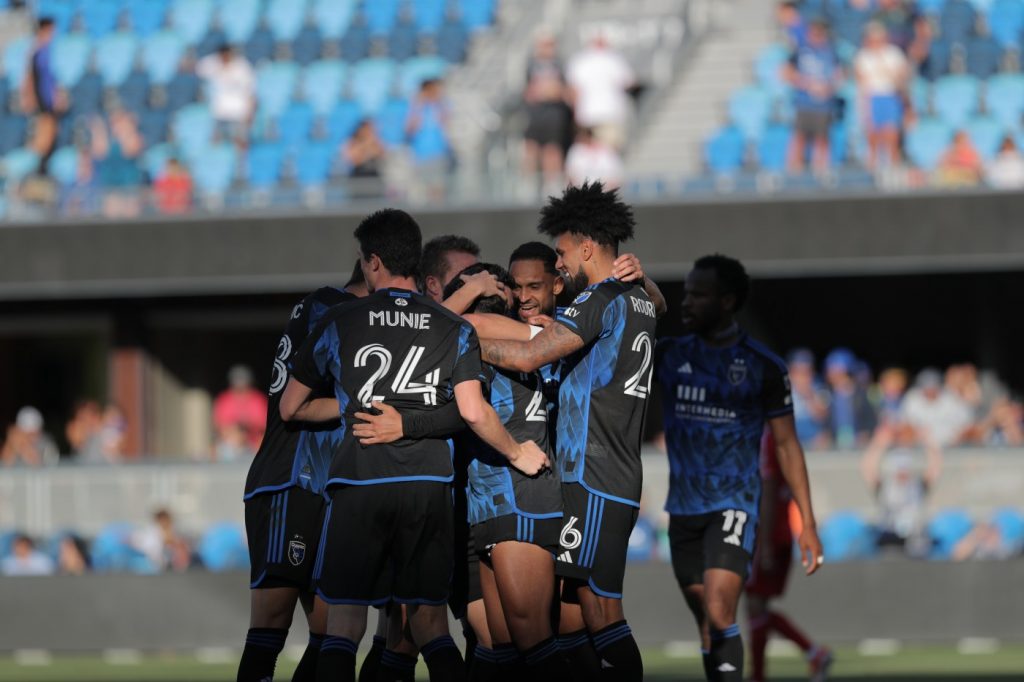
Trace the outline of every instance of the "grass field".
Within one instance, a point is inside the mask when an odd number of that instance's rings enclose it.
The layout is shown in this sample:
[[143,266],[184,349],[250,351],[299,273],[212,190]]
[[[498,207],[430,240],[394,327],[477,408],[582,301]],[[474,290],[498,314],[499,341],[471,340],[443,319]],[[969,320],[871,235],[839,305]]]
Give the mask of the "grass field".
[[[1024,681],[1024,647],[1003,647],[994,653],[964,655],[950,648],[928,647],[908,648],[892,655],[862,656],[852,649],[839,649],[832,679],[851,682],[860,680],[904,682],[975,680]],[[118,664],[106,662],[98,657],[54,657],[52,661],[36,660],[27,665],[9,656],[0,656],[0,682],[85,682],[128,681],[138,682],[161,681],[230,681],[235,679],[236,666],[233,662],[200,662],[195,657],[169,656],[147,656],[137,661],[127,659]],[[695,658],[670,658],[659,650],[647,650],[645,656],[646,682],[663,682],[702,679],[700,661]],[[792,681],[806,679],[806,671],[801,659],[793,657],[776,657],[769,660],[770,679]],[[275,678],[288,681],[296,661],[283,656]],[[421,662],[416,680],[427,680],[426,672]]]

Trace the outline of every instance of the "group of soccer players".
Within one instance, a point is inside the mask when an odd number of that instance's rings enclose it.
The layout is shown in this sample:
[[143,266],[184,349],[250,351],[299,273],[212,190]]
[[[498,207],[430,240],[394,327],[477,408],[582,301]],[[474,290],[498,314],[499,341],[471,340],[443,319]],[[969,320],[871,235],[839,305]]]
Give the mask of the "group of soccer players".
[[[292,680],[356,681],[356,655],[371,605],[380,611],[377,634],[358,674],[359,682],[411,680],[418,656],[423,656],[432,680],[643,680],[643,664],[621,606],[628,541],[639,511],[642,477],[640,452],[645,412],[655,390],[661,390],[671,468],[669,510],[673,568],[702,635],[707,680],[743,680],[743,651],[735,614],[755,545],[760,501],[759,451],[766,424],[775,444],[780,469],[802,516],[801,556],[809,574],[822,563],[802,451],[795,435],[788,381],[783,361],[743,333],[734,320],[750,285],[740,263],[720,255],[701,258],[687,278],[682,314],[689,336],[657,341],[655,328],[666,302],[635,257],[618,250],[634,233],[633,211],[613,192],[595,183],[569,188],[542,209],[538,229],[555,243],[528,242],[514,251],[507,267],[478,262],[479,248],[465,237],[442,237],[422,246],[419,227],[408,213],[388,208],[368,216],[354,232],[360,259],[349,284],[316,290],[295,307],[275,355],[267,433],[246,479],[246,524],[252,566],[250,627],[238,674],[239,682],[270,681],[298,601],[306,613],[311,638]],[[467,645],[465,659],[448,632],[448,607],[464,623]]]

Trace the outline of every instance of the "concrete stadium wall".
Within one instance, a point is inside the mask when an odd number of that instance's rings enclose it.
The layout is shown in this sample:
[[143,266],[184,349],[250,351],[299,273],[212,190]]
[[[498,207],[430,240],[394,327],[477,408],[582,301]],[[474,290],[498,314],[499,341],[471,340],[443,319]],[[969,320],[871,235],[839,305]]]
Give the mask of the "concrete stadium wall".
[[[0,620],[0,650],[45,649],[56,651],[98,651],[107,649],[188,650],[216,647],[240,649],[248,623],[247,574],[192,573],[160,576],[92,575],[82,577],[0,578],[0,600],[6,617]],[[911,642],[952,643],[972,636],[1011,642],[1024,641],[1024,560],[954,564],[898,561],[829,565],[818,575],[805,580],[794,572],[789,593],[781,605],[820,641],[839,644],[879,638]],[[672,642],[693,642],[697,635],[667,564],[638,564],[628,568],[625,592],[626,614],[641,646],[657,646]],[[301,615],[296,615],[289,645],[305,646],[305,629]]]

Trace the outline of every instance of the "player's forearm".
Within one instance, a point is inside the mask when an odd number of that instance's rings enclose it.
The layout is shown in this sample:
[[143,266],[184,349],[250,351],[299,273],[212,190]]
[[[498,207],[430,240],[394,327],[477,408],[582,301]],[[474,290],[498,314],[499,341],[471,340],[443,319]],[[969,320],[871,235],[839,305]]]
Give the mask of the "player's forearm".
[[306,422],[326,422],[336,420],[340,417],[340,407],[337,398],[316,398],[302,403],[295,412],[293,419]]
[[528,341],[531,337],[531,326],[502,315],[482,313],[464,315],[464,318],[474,326],[479,339],[498,340]]
[[470,307],[480,294],[476,287],[467,284],[455,292],[443,301],[442,305],[450,311],[457,315],[463,315]]
[[658,318],[662,317],[668,310],[667,302],[658,285],[650,277],[646,277],[644,281],[644,290],[654,305],[655,309],[655,313]]
[[466,423],[474,433],[489,446],[504,456],[511,462],[517,458],[518,452],[518,444],[503,426],[496,412],[490,404],[484,403],[479,410],[469,415],[462,413]]
[[425,412],[408,412],[402,414],[403,431],[404,437],[412,439],[435,438],[444,438],[455,434],[465,429],[466,425],[461,416],[456,401],[451,401],[438,409]]
[[803,450],[796,438],[791,441],[777,444],[779,463],[784,477],[793,494],[794,499],[801,513],[804,528],[816,528],[816,522],[812,506],[809,482]]
[[775,514],[776,510],[777,488],[777,484],[774,479],[766,478],[762,480],[762,493],[760,503],[760,517],[759,532],[761,538],[770,538],[773,534],[776,521]]
[[481,359],[485,362],[504,369],[523,372],[532,372],[547,363],[536,353],[531,352],[532,342],[486,339],[481,339],[480,343],[481,349]]

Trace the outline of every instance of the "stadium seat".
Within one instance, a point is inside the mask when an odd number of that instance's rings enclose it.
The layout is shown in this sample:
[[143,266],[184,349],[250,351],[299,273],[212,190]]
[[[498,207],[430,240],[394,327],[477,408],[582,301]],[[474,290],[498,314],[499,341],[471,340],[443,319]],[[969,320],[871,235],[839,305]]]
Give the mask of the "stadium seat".
[[353,100],[346,99],[338,101],[326,120],[327,136],[327,141],[336,146],[350,137],[364,117],[362,110],[358,103]]
[[925,118],[920,120],[906,132],[905,141],[906,154],[910,161],[919,168],[930,171],[935,168],[952,140],[954,129],[946,122],[935,118],[929,119]]
[[168,0],[136,0],[126,4],[132,32],[140,38],[145,38],[157,32],[163,27],[166,19]]
[[351,95],[361,106],[366,113],[372,115],[384,104],[391,92],[393,83],[395,79],[396,65],[392,60],[384,58],[370,58],[358,62],[353,69],[349,87]]
[[188,104],[195,102],[198,97],[200,86],[200,78],[191,70],[183,70],[179,69],[166,85],[167,107],[170,111],[175,111]]
[[274,118],[280,115],[291,100],[296,88],[296,82],[299,71],[298,66],[292,62],[268,62],[258,68],[256,74],[256,94],[261,113],[269,117]]
[[710,170],[718,175],[726,175],[733,174],[739,171],[743,164],[745,144],[741,131],[737,127],[729,126],[721,129],[704,144],[704,160]]
[[328,143],[320,142],[312,142],[298,149],[294,157],[295,173],[295,181],[303,188],[322,186],[328,178],[336,156],[336,148]]
[[389,34],[397,19],[399,8],[399,0],[375,0],[363,4],[362,11],[371,35],[376,36],[385,36]]
[[281,144],[270,142],[265,142],[254,145],[249,149],[246,161],[246,180],[251,187],[258,189],[267,189],[272,187],[280,181],[281,167],[284,156],[284,148]]
[[103,80],[104,84],[110,87],[118,87],[125,81],[132,69],[138,45],[138,39],[133,33],[126,31],[122,31],[109,34],[97,41],[94,58],[96,68]]
[[301,66],[305,66],[311,63],[320,57],[322,50],[323,41],[318,27],[312,24],[306,24],[301,29],[291,44],[291,52],[292,60]]
[[319,115],[327,115],[332,109],[344,91],[347,74],[347,65],[339,60],[321,60],[312,63],[303,70],[301,88],[303,98],[312,106],[315,113]]
[[93,568],[98,572],[130,571],[137,573],[149,574],[156,573],[158,569],[149,558],[133,548],[130,543],[130,538],[135,529],[130,523],[112,523],[104,527],[97,535],[92,544],[92,556]]
[[627,561],[634,562],[647,562],[654,559],[657,540],[657,532],[652,522],[643,516],[639,516],[629,536],[627,548]]
[[748,140],[754,140],[759,137],[767,124],[772,111],[772,102],[770,94],[763,89],[754,86],[750,86],[734,92],[729,101],[729,121],[738,128]]
[[48,163],[48,173],[59,185],[69,185],[74,182],[77,174],[78,153],[77,149],[72,146],[64,146],[55,150]]
[[923,75],[929,80],[933,81],[950,73],[950,64],[952,57],[952,45],[950,41],[941,38],[936,40],[932,44],[927,61],[923,65]]
[[1022,116],[1024,112],[1024,77],[1020,74],[998,74],[987,81],[985,103],[986,111],[1008,129],[1016,129],[1020,127]]
[[986,162],[994,158],[1005,135],[1004,127],[994,117],[975,117],[968,122],[965,129],[975,147]]
[[75,0],[38,0],[35,4],[35,14],[39,17],[48,17],[54,20],[58,34],[70,30],[77,9]]
[[462,22],[470,32],[475,32],[487,28],[493,23],[495,6],[495,0],[457,0],[457,5],[459,9],[459,14]]
[[315,24],[319,27],[322,37],[326,39],[335,40],[340,39],[347,29],[355,13],[357,0],[313,0],[311,15]]
[[292,102],[287,107],[276,119],[277,139],[288,148],[298,147],[308,140],[315,114],[311,106],[305,102]]
[[262,62],[272,58],[274,51],[274,38],[272,33],[266,26],[261,24],[253,31],[245,45],[244,52],[247,59],[254,65],[258,65]]
[[121,106],[134,112],[138,113],[143,110],[148,99],[150,84],[148,73],[140,69],[134,69],[128,77],[117,90],[118,100]]
[[918,77],[911,80],[907,86],[909,99],[915,113],[919,116],[928,115],[931,109],[930,102],[931,87],[926,79]]
[[213,524],[203,535],[197,547],[198,554],[205,567],[211,571],[218,572],[247,569],[249,565],[248,551],[243,530],[236,524],[228,522]]
[[394,98],[387,101],[380,109],[374,117],[374,123],[381,141],[386,145],[395,147],[403,145],[406,141],[405,130],[409,107],[408,101]]
[[447,0],[417,0],[413,7],[413,20],[421,33],[430,34],[436,33],[440,28],[444,22],[447,9]]
[[65,88],[70,88],[79,80],[88,67],[92,47],[92,43],[87,33],[75,32],[57,36],[53,41],[51,66],[58,83]]
[[994,3],[994,0],[968,0],[977,13],[983,15],[989,12]]
[[123,8],[123,0],[88,0],[79,4],[79,15],[87,32],[94,38],[99,38],[115,30]]
[[192,161],[201,151],[209,147],[213,137],[214,129],[214,121],[207,107],[202,104],[190,104],[177,111],[174,115],[172,126],[174,140],[186,161]]
[[974,37],[967,43],[965,64],[967,73],[979,79],[986,79],[998,72],[1002,49],[998,43],[990,37]]
[[933,88],[932,104],[935,115],[943,120],[951,126],[958,128],[963,127],[971,116],[978,111],[979,83],[977,79],[968,75],[950,75],[936,81]]
[[467,31],[463,25],[456,21],[447,21],[441,27],[435,36],[437,54],[450,63],[460,63],[465,61],[469,36]]
[[141,166],[151,182],[163,176],[164,170],[169,159],[175,156],[175,151],[172,145],[165,143],[150,145],[143,154],[141,160]]
[[792,135],[792,129],[788,126],[772,125],[765,130],[756,145],[756,157],[760,168],[767,171],[780,173],[785,171],[789,146]]
[[832,19],[834,35],[839,39],[853,46],[860,46],[864,27],[871,16],[870,10],[859,10],[847,5],[836,11]]
[[844,121],[836,121],[831,125],[830,132],[830,159],[832,166],[840,167],[846,162],[849,143],[849,128]]
[[22,147],[13,150],[4,155],[2,160],[3,174],[9,182],[18,182],[28,175],[36,171],[39,163],[39,158],[37,154],[29,149]]
[[418,28],[410,21],[399,21],[393,28],[388,37],[388,56],[397,61],[403,61],[412,58],[417,52],[419,37]]
[[70,91],[70,106],[69,117],[73,119],[85,116],[91,116],[99,112],[101,108],[103,92],[103,82],[99,74],[90,71],[84,75]]
[[939,25],[941,34],[945,40],[955,43],[963,43],[973,34],[976,21],[976,11],[968,0],[947,0],[940,16]]
[[9,82],[6,76],[2,73],[0,73],[0,116],[8,109],[8,103],[11,92]]
[[849,511],[841,511],[832,514],[822,525],[820,529],[820,535],[825,555],[832,561],[842,561],[854,559],[868,558],[874,555],[876,551],[876,536],[874,531],[857,512]]
[[7,76],[12,90],[16,90],[20,86],[26,71],[32,48],[31,38],[23,36],[13,40],[6,45],[3,55],[3,69]]
[[235,147],[230,143],[221,143],[203,148],[196,153],[191,161],[190,168],[195,186],[198,191],[206,195],[222,195],[228,190],[234,178],[236,165]]
[[443,58],[436,56],[424,56],[411,59],[401,64],[399,78],[399,90],[403,97],[413,97],[418,91],[423,81],[430,79],[443,78],[447,72],[448,64]]
[[992,522],[999,531],[1004,545],[1012,554],[1019,554],[1024,548],[1024,513],[1017,509],[1009,508],[1000,508],[992,515]]
[[755,74],[759,84],[777,97],[788,91],[789,85],[783,77],[783,67],[788,61],[790,56],[789,49],[784,45],[777,44],[766,47],[758,55],[755,64]]
[[142,62],[149,73],[152,83],[159,85],[165,85],[171,80],[177,71],[185,49],[185,45],[181,37],[173,31],[162,31],[151,36],[142,42]]
[[366,58],[369,53],[371,37],[369,29],[361,19],[350,23],[341,40],[341,57],[346,61],[352,63]]
[[284,42],[290,42],[294,40],[305,22],[307,7],[307,0],[269,0],[264,13],[265,21],[277,41]]
[[971,531],[973,524],[967,512],[961,509],[945,509],[935,515],[928,525],[928,533],[934,543],[929,557],[935,559],[949,559],[956,544]]
[[0,531],[0,558],[6,557],[11,554],[14,540],[21,533],[18,531],[8,529],[6,530]]
[[1024,3],[1019,0],[995,0],[988,12],[988,25],[993,39],[1003,48],[1016,47],[1024,29]]
[[941,15],[942,10],[945,5],[946,0],[918,0],[917,5],[917,10],[932,17],[937,17]]
[[173,4],[170,9],[170,25],[188,45],[196,45],[207,32],[211,23],[214,6],[212,0],[173,0]]
[[219,6],[217,13],[219,18],[219,23],[224,31],[229,43],[240,45],[246,42],[258,25],[261,12],[261,5],[260,0],[225,0]]
[[217,51],[221,45],[228,43],[227,35],[223,29],[218,26],[211,26],[194,48],[195,52],[197,58],[201,58]]
[[139,130],[147,146],[161,143],[166,141],[169,122],[169,113],[165,110],[155,110],[146,108],[141,111],[139,118]]
[[0,116],[0,155],[4,155],[20,147],[26,140],[26,134],[28,126],[28,120],[26,116],[18,113],[12,113],[6,115]]

